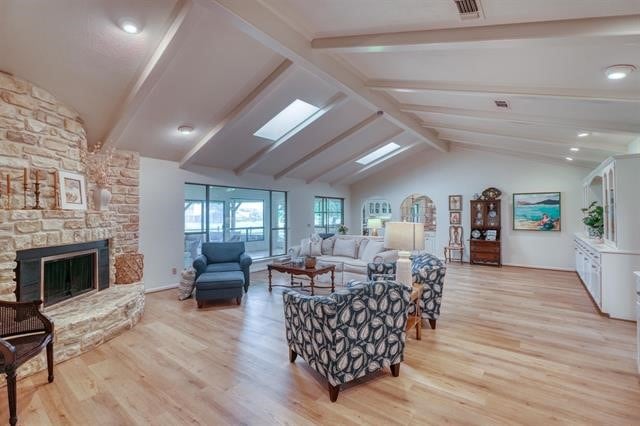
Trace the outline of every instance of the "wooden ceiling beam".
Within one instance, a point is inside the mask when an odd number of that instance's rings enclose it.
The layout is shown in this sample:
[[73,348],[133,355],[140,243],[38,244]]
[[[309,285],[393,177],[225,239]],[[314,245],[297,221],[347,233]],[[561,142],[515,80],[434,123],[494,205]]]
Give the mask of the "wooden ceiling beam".
[[234,170],[234,171],[238,176],[248,171],[256,166],[266,159],[269,155],[298,133],[302,131],[325,114],[334,109],[347,102],[348,98],[344,93],[338,93],[329,100],[326,105],[277,140],[271,143],[248,159]]
[[369,147],[349,157],[345,158],[338,163],[331,166],[325,169],[321,172],[310,178],[306,180],[307,184],[313,183],[329,173],[348,163],[354,162],[358,159],[374,151],[391,142],[391,140],[399,136],[405,132],[402,130],[398,130],[400,131],[395,132],[390,136],[385,138],[374,146],[373,147]]
[[525,123],[535,124],[543,126],[555,126],[573,129],[577,131],[594,131],[608,133],[629,133],[636,134],[640,133],[640,124],[617,123],[585,119],[565,118],[531,115],[514,113],[509,110],[505,111],[487,111],[445,107],[417,105],[401,104],[400,109],[405,112],[418,113],[425,113],[482,119],[508,121],[515,121]]
[[383,33],[317,38],[312,41],[311,45],[314,50],[330,51],[343,53],[350,52],[357,52],[374,53],[398,50],[416,49],[431,45],[443,45],[447,44],[510,41],[523,41],[568,38],[620,36],[631,36],[640,35],[640,27],[638,23],[640,15],[601,17],[518,23],[497,25],[450,28],[389,33]]
[[424,123],[423,126],[437,130],[445,140],[447,138],[442,136],[442,131],[462,132],[469,134],[475,134],[494,137],[502,137],[509,138],[530,143],[552,146],[564,146],[568,148],[575,147],[592,150],[622,154],[627,152],[627,146],[596,142],[597,146],[587,141],[581,140],[570,141],[552,140],[536,138],[519,135],[504,133],[496,131],[489,132],[470,128],[454,127]]
[[386,119],[437,150],[444,152],[448,151],[448,144],[439,140],[435,133],[420,126],[420,122],[410,115],[400,111],[396,102],[383,94],[372,91],[366,88],[360,76],[329,55],[317,55],[306,38],[287,24],[269,8],[258,2],[251,2],[232,0],[196,0],[200,4],[214,8],[216,12],[229,18],[236,27],[269,48],[293,61],[296,65],[306,69],[319,78],[364,105],[372,111],[384,111]]
[[275,180],[280,179],[312,159],[324,151],[346,140],[371,125],[384,115],[382,111],[378,111],[340,134],[334,138],[311,151],[311,152],[302,157],[274,175]]
[[543,88],[521,88],[497,86],[489,86],[423,81],[379,80],[371,80],[366,83],[366,87],[376,91],[403,93],[438,92],[497,97],[501,96],[516,97],[522,96],[546,99],[619,102],[640,103],[640,91],[634,92],[615,92],[603,90],[583,89]]
[[260,102],[268,96],[292,73],[295,68],[290,60],[285,59],[259,84],[218,123],[183,157],[180,163],[180,167],[184,168],[192,164],[200,151],[222,133],[225,128],[229,128],[243,117],[250,111]]
[[187,16],[193,4],[191,0],[180,0],[173,9],[173,17],[167,31],[130,88],[127,96],[117,110],[116,114],[112,119],[108,132],[101,138],[104,146],[117,146],[122,135],[144,101],[154,88],[187,36],[188,28],[183,28]]

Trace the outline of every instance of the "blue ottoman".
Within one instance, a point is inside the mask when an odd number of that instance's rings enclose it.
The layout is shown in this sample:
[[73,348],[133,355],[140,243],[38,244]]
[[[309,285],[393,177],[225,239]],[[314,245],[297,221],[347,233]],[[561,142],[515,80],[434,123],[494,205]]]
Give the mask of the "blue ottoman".
[[242,271],[225,271],[221,272],[210,272],[201,274],[197,279],[195,283],[196,291],[196,299],[198,308],[204,307],[204,302],[212,300],[229,299],[235,298],[238,306],[241,302],[243,291],[243,287],[245,283],[244,279],[244,275]]

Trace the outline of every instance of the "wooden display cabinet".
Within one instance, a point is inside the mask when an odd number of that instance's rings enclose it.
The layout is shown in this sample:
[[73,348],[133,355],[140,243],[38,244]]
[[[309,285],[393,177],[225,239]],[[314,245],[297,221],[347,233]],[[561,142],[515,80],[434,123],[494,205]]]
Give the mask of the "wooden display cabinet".
[[497,266],[501,266],[501,200],[472,200],[470,203],[471,228],[470,249],[470,263],[475,264],[484,264]]

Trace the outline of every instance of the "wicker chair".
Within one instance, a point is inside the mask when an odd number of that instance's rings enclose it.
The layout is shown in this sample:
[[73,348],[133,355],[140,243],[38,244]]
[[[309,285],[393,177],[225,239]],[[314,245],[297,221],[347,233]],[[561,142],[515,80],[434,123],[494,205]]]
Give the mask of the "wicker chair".
[[14,426],[17,422],[16,405],[16,371],[19,366],[37,355],[46,347],[48,372],[48,382],[50,383],[54,380],[53,369],[53,347],[54,327],[52,321],[39,311],[42,301],[24,302],[12,302],[0,301],[0,356],[0,373],[5,373],[7,377],[7,387],[10,415],[9,423]]

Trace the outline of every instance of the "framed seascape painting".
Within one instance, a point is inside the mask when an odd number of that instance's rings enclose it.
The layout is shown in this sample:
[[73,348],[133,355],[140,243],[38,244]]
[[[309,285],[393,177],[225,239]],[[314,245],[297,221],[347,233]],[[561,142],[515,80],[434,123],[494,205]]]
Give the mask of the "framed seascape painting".
[[519,230],[542,231],[561,231],[561,192],[545,192],[543,193],[513,193],[513,230]]
[[86,186],[84,176],[79,174],[61,171],[58,172],[60,199],[60,207],[63,209],[70,209],[87,210],[87,201]]

